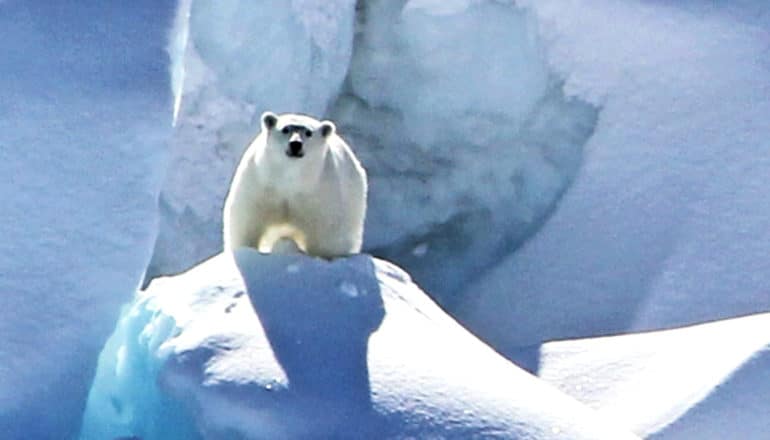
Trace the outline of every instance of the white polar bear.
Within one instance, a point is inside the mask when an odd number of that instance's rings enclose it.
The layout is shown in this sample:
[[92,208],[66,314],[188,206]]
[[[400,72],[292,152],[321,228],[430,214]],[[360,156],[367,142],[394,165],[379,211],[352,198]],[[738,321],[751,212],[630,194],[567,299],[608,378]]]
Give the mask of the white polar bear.
[[224,207],[224,248],[230,251],[246,246],[255,248],[262,252],[276,252],[289,239],[301,250],[310,255],[328,258],[348,255],[359,252],[361,248],[367,196],[367,179],[365,171],[346,142],[336,132],[335,125],[329,121],[322,122],[307,116],[290,113],[279,115],[267,111],[261,116],[262,130],[245,152],[235,173]]

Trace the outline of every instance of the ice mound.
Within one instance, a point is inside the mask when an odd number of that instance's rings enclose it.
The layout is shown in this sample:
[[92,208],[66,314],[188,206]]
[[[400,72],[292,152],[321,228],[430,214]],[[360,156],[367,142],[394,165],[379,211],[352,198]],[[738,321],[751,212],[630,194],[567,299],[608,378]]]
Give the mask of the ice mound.
[[[597,418],[591,411],[506,361],[455,323],[413,284],[406,273],[386,262],[362,255],[330,262],[302,256],[264,255],[242,248],[234,261],[230,255],[220,255],[177,277],[158,279],[128,308],[100,358],[99,369],[83,425],[104,438],[133,435],[145,440],[181,438],[170,433],[170,423],[190,438],[415,438],[470,438],[476,436],[543,439],[619,439],[635,437],[612,427],[615,421]],[[165,413],[147,410],[162,407]]]

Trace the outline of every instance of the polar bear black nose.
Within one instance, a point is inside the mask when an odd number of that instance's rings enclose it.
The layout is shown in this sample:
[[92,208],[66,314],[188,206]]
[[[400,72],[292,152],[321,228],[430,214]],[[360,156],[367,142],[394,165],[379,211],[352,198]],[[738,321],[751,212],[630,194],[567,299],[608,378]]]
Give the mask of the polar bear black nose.
[[295,155],[300,153],[302,149],[303,143],[300,141],[295,141],[290,141],[289,144],[290,152]]

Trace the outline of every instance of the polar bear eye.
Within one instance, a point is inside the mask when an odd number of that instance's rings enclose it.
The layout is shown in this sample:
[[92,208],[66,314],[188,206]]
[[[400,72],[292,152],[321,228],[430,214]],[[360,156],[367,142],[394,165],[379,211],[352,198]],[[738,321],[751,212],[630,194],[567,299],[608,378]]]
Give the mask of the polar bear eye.
[[289,132],[290,131],[288,127],[285,127],[281,130],[283,134],[288,134]]
[[305,136],[309,138],[312,137],[312,131],[308,130],[305,131]]

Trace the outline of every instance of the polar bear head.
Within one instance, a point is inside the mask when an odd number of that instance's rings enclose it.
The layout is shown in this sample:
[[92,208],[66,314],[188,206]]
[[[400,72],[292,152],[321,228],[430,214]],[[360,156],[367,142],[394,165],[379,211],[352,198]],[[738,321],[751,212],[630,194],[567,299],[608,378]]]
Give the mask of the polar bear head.
[[327,140],[336,133],[336,126],[330,121],[320,121],[305,115],[290,113],[278,115],[271,112],[265,112],[262,116],[262,130],[266,137],[266,154],[272,155],[281,154],[293,160],[301,159],[307,156],[323,155],[327,147]]

